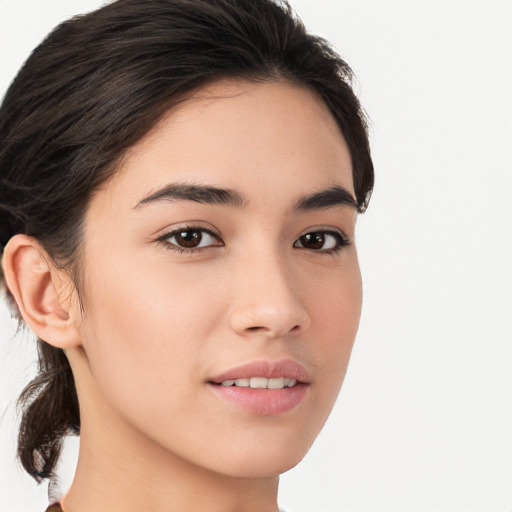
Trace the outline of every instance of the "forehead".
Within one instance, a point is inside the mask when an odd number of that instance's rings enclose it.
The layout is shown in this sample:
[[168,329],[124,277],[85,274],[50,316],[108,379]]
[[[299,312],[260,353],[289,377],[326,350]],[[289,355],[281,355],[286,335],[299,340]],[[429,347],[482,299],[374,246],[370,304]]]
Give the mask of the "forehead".
[[320,189],[335,185],[341,185],[353,193],[352,168],[348,147],[334,118],[323,101],[311,90],[284,82],[252,83],[251,82],[218,82],[200,90],[178,106],[170,110],[154,128],[127,153],[112,181],[107,186],[110,191],[110,201],[126,201],[133,206],[145,195],[171,181],[181,183],[191,182],[236,189],[249,198],[259,191],[267,197],[278,197],[284,189],[286,197],[304,194],[305,190]]

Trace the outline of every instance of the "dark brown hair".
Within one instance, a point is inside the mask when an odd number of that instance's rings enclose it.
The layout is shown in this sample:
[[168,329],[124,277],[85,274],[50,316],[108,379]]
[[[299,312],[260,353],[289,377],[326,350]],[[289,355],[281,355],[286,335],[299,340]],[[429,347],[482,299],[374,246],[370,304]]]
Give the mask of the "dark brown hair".
[[[364,114],[351,86],[353,77],[349,67],[324,40],[309,34],[286,2],[265,0],[118,0],[94,12],[73,18],[59,25],[33,52],[7,91],[0,110],[0,251],[12,236],[22,233],[35,237],[59,266],[69,271],[79,292],[80,288],[80,245],[84,213],[92,193],[112,175],[123,154],[153,127],[168,109],[204,85],[225,78],[259,81],[290,81],[308,87],[320,96],[333,114],[348,145],[352,159],[354,188],[359,211],[366,210],[374,178]],[[51,477],[60,452],[62,437],[69,433],[79,434],[80,424],[78,401],[71,368],[63,351],[39,340],[39,373],[20,396],[23,412],[19,436],[18,455],[25,469],[38,481]],[[10,304],[16,308],[10,292],[5,290]]]

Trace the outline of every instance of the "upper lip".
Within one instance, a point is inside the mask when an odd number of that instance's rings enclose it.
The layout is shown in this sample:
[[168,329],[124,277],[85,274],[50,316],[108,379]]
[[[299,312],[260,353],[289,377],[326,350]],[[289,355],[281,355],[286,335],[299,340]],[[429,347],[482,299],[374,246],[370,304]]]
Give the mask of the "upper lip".
[[302,383],[309,383],[310,378],[308,372],[302,365],[290,359],[276,361],[262,360],[252,362],[230,369],[225,372],[210,379],[210,382],[219,384],[227,380],[232,380],[255,377],[274,378],[285,378],[294,379]]

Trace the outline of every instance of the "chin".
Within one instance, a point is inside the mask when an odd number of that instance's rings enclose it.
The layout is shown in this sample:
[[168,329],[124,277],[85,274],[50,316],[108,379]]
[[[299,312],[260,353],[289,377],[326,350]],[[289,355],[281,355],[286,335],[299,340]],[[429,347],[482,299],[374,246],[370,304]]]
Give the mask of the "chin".
[[250,478],[261,478],[277,476],[295,467],[305,456],[312,444],[313,440],[291,439],[282,440],[277,436],[274,440],[262,439],[260,443],[253,443],[252,445],[241,448],[234,445],[222,458],[218,458],[219,463],[216,468],[216,471],[233,477]]
[[233,477],[242,478],[269,478],[278,476],[286,472],[296,466],[303,458],[305,454],[300,456],[282,460],[280,457],[271,456],[264,460],[253,461],[246,460],[242,463],[234,463],[228,467],[218,468],[217,472]]

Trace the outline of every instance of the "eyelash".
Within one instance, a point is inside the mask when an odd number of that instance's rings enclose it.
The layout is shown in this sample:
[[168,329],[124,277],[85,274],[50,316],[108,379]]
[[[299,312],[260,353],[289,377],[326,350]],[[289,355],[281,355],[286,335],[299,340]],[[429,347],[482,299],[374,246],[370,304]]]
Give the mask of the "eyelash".
[[193,253],[210,249],[224,245],[223,243],[215,244],[200,248],[186,248],[170,242],[169,239],[178,235],[181,233],[194,232],[206,233],[213,238],[219,241],[221,241],[220,235],[212,230],[203,227],[191,226],[183,226],[185,227],[178,228],[163,234],[156,239],[156,241],[164,244],[167,249],[181,254],[184,253]]
[[[181,254],[186,253],[191,254],[197,252],[219,247],[224,245],[219,234],[207,228],[194,226],[186,226],[168,232],[163,234],[156,239],[157,242],[164,244],[167,249]],[[350,239],[337,231],[320,229],[307,232],[300,236],[294,243],[294,247],[299,248],[303,248],[308,251],[326,254],[337,254],[344,248],[352,244]],[[206,233],[221,243],[209,245],[204,247],[186,248],[170,242],[169,239],[183,233],[190,233],[192,232]],[[309,235],[323,235],[325,245],[325,236],[332,236],[336,241],[335,246],[329,249],[309,249],[306,247],[302,247],[295,245],[302,239]]]
[[326,254],[337,254],[343,250],[343,249],[351,244],[351,242],[348,237],[336,231],[330,230],[324,230],[320,229],[305,233],[298,238],[294,243],[294,247],[297,247],[296,244],[298,242],[303,238],[309,235],[322,235],[324,238],[324,244],[325,242],[325,236],[332,236],[335,240],[335,246],[329,249],[309,249],[306,247],[302,247],[305,249],[314,252],[318,252]]

